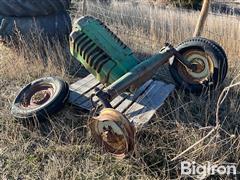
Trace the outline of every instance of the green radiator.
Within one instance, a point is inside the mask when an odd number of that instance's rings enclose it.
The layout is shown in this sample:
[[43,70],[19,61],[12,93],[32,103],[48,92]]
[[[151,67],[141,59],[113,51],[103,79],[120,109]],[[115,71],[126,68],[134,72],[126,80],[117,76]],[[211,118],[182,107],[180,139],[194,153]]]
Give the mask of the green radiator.
[[73,28],[73,31],[70,36],[70,47],[72,55],[83,64],[84,67],[91,73],[102,83],[106,85],[110,85],[132,69],[139,64],[139,60],[135,57],[131,49],[126,46],[120,39],[99,20],[89,16],[86,16],[79,19],[75,24]]

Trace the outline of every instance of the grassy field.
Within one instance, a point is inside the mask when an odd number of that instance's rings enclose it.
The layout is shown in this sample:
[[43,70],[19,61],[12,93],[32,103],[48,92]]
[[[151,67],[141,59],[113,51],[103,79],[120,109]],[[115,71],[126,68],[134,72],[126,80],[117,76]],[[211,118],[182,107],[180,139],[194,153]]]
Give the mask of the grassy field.
[[[225,162],[236,163],[240,172],[240,99],[239,86],[230,87],[224,102],[217,107],[219,97],[224,88],[239,82],[240,66],[238,61],[240,56],[240,17],[227,16],[219,14],[211,14],[208,19],[207,25],[204,32],[204,36],[219,42],[225,48],[228,55],[230,68],[227,78],[222,87],[207,97],[196,97],[192,95],[187,95],[180,91],[176,91],[170,96],[153,121],[137,132],[135,150],[133,156],[122,161],[116,160],[108,154],[103,154],[100,147],[96,146],[89,134],[87,126],[89,115],[81,112],[68,105],[63,111],[51,118],[49,123],[40,124],[38,128],[27,128],[16,122],[10,114],[10,107],[15,95],[23,85],[39,77],[54,75],[62,77],[70,83],[79,78],[68,71],[72,68],[71,61],[65,50],[58,45],[52,48],[45,46],[47,53],[44,60],[38,52],[37,42],[29,43],[32,47],[22,47],[17,51],[0,44],[0,179],[139,179],[181,179],[180,170],[180,162],[186,160],[204,164],[208,161],[214,164],[219,165]],[[199,12],[172,9],[152,8],[147,4],[114,3],[111,7],[106,7],[96,4],[89,4],[87,13],[99,17],[138,54],[150,55],[159,50],[165,41],[171,42],[175,45],[192,35]],[[81,3],[75,2],[72,12],[72,16],[74,20],[81,15]],[[189,151],[176,160],[171,160],[199,141],[197,145],[193,146]],[[221,126],[209,136],[206,135],[213,130],[218,120]],[[167,71],[163,69],[159,74],[164,78],[169,79]],[[216,179],[220,177],[208,177],[208,179]],[[222,179],[233,179],[230,177],[221,177]]]

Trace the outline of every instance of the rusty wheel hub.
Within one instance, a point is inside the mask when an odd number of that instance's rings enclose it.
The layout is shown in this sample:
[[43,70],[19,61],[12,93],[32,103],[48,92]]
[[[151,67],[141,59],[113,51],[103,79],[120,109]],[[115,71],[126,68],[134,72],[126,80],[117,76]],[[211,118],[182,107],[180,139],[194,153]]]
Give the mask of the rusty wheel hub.
[[27,93],[25,95],[23,101],[21,105],[24,108],[35,108],[44,104],[54,95],[54,88],[50,85],[40,85],[36,86]]
[[123,158],[129,154],[133,149],[134,148],[134,144],[135,130],[133,126],[122,114],[117,111],[113,109],[108,108],[103,110],[98,117],[94,118],[91,119],[90,123],[90,127],[92,135],[94,136],[98,144],[102,145],[104,147],[105,151],[109,152],[115,156],[117,158]]
[[206,66],[205,65],[202,59],[194,59],[192,62],[193,66],[194,64],[196,68],[193,72],[198,73],[200,73],[204,71]]
[[31,102],[35,104],[40,105],[46,102],[51,96],[52,95],[48,92],[50,91],[44,90],[42,91],[40,91],[33,95],[32,99],[31,97]]
[[184,56],[188,61],[196,67],[193,71],[186,69],[183,65],[179,64],[179,72],[185,81],[191,83],[202,83],[207,80],[213,73],[214,69],[213,63],[210,57],[206,54],[205,53],[198,50],[192,50],[190,51],[185,53]]

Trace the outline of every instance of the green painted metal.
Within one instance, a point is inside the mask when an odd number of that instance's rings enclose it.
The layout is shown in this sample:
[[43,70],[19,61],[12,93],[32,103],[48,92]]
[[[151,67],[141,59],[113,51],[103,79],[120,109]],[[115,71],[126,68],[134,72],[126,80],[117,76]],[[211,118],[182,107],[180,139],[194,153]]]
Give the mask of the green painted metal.
[[135,57],[131,49],[129,48],[99,20],[89,16],[86,16],[79,19],[75,24],[73,28],[73,31],[70,36],[71,37],[70,46],[71,51],[72,55],[82,63],[87,70],[91,73],[101,82],[106,85],[109,85],[118,80],[132,69],[139,64],[139,60]]
[[163,49],[158,53],[136,66],[123,76],[119,79],[106,88],[105,90],[109,96],[110,94],[111,98],[113,98],[122,93],[127,89],[131,91],[133,91],[137,89],[141,86],[147,81],[152,78],[155,73],[159,68],[161,66],[167,63],[172,56],[173,56],[174,50],[172,47],[166,47]]

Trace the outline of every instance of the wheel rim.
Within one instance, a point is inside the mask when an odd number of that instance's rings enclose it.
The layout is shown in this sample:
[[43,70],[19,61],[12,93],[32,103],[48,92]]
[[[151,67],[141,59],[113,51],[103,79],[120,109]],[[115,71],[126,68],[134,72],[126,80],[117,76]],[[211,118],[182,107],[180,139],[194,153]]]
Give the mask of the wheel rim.
[[90,123],[90,128],[93,135],[97,141],[98,144],[103,145],[104,149],[108,152],[112,154],[117,158],[124,158],[132,149],[133,151],[134,141],[134,135],[135,131],[134,129],[128,120],[120,113],[113,109],[104,109],[100,114],[100,116],[96,118],[93,118]]
[[28,109],[32,109],[37,108],[43,105],[49,101],[54,95],[54,86],[50,84],[35,84],[37,85],[32,85],[23,95],[21,98],[20,105],[21,108]]
[[180,75],[184,80],[186,82],[193,84],[201,84],[209,80],[214,71],[214,65],[212,60],[210,56],[207,54],[201,51],[197,50],[192,50],[184,53],[183,55],[187,61],[188,61],[192,64],[195,65],[196,69],[193,71],[192,71],[188,69],[182,64],[179,61],[178,64],[178,71]]
[[[98,123],[97,127],[96,127],[98,132],[101,136],[102,142],[103,142],[105,147],[111,152],[116,154],[120,153],[119,154],[123,153],[128,150],[128,145],[127,135],[123,129],[116,123],[110,120],[105,120],[103,121]],[[106,116],[105,118],[107,118]]]

